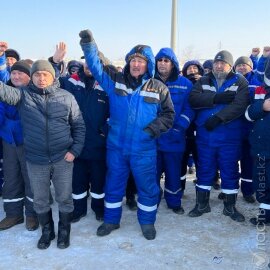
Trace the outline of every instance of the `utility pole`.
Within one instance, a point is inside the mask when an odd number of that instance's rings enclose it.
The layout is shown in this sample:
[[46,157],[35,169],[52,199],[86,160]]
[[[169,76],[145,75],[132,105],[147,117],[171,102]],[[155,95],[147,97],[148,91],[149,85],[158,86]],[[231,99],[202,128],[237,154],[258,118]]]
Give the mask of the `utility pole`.
[[171,48],[176,54],[177,52],[177,8],[178,0],[172,0],[172,7],[171,24]]

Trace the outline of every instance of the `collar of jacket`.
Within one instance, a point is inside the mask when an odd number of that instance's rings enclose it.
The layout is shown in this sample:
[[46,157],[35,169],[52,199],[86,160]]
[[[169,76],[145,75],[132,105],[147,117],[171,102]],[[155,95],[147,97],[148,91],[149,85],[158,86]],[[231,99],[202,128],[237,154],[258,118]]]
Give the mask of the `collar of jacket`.
[[173,68],[170,75],[165,82],[161,79],[160,75],[156,69],[155,78],[164,83],[169,82],[169,81],[172,82],[176,81],[178,79],[179,73],[178,73],[176,68],[174,66]]

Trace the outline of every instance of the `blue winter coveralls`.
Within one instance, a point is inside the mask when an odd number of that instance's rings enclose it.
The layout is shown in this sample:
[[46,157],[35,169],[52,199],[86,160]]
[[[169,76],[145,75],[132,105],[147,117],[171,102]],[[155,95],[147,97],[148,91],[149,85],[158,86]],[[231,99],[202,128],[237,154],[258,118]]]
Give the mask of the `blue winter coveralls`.
[[[156,172],[157,138],[161,133],[166,131],[172,126],[174,115],[174,111],[169,92],[166,86],[157,80],[153,78],[155,65],[155,61],[151,48],[147,46],[139,45],[134,48],[127,54],[126,59],[127,64],[124,73],[116,73],[104,70],[99,58],[96,43],[94,41],[81,45],[84,53],[87,64],[94,77],[109,96],[110,108],[109,131],[107,142],[107,166],[108,168],[105,187],[105,204],[104,223],[119,224],[120,222],[122,210],[122,200],[125,193],[126,185],[129,174],[131,170],[135,180],[138,191],[138,219],[140,224],[154,224],[156,217],[159,189],[156,180]],[[130,56],[138,53],[147,59],[147,72],[136,80],[129,74],[129,64]]]
[[[169,208],[175,209],[181,206],[182,191],[180,177],[181,179],[181,167],[182,159],[185,148],[185,133],[194,117],[194,113],[189,104],[188,99],[192,87],[192,83],[184,77],[180,75],[179,63],[172,49],[168,48],[162,48],[155,57],[157,62],[160,58],[165,58],[171,60],[174,66],[168,79],[164,82],[168,88],[170,92],[175,111],[175,116],[173,126],[169,131],[161,135],[158,141],[157,172],[157,182],[160,186],[160,178],[162,173],[165,172],[165,183],[164,196]],[[156,66],[156,74],[154,77],[162,81]]]
[[[217,170],[220,170],[222,192],[226,194],[237,194],[239,186],[239,175],[238,162],[241,156],[241,148],[243,120],[241,117],[249,103],[248,83],[242,75],[231,72],[227,76],[223,83],[219,88],[215,78],[212,72],[204,76],[195,84],[190,96],[190,102],[192,107],[197,110],[197,116],[195,121],[197,128],[196,140],[198,151],[198,163],[197,174],[198,180],[196,186],[197,190],[206,192],[210,192],[213,180]],[[216,94],[225,92],[232,91],[235,95],[234,100],[228,104],[215,104],[214,99]],[[220,123],[217,127],[210,131],[205,128],[205,124],[208,119],[214,116],[218,117]]]

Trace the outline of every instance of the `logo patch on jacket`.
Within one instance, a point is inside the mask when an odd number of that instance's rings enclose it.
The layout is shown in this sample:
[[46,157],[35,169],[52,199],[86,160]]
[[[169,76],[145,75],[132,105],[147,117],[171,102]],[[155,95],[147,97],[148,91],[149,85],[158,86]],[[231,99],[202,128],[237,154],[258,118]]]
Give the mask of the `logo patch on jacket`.
[[259,99],[264,99],[266,94],[267,94],[267,92],[264,87],[260,86],[261,87],[257,87],[255,90],[255,94],[254,98],[258,100]]

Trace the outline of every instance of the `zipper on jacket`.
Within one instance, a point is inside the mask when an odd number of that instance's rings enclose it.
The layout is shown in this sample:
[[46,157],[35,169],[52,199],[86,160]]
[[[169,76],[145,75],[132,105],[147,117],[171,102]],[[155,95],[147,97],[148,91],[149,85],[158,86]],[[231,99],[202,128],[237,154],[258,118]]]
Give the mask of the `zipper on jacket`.
[[48,101],[48,96],[45,92],[44,90],[45,100],[45,120],[46,136],[46,142],[47,154],[49,159],[49,163],[53,162],[51,160],[51,158],[49,148],[49,139],[48,124],[48,104],[47,99]]

